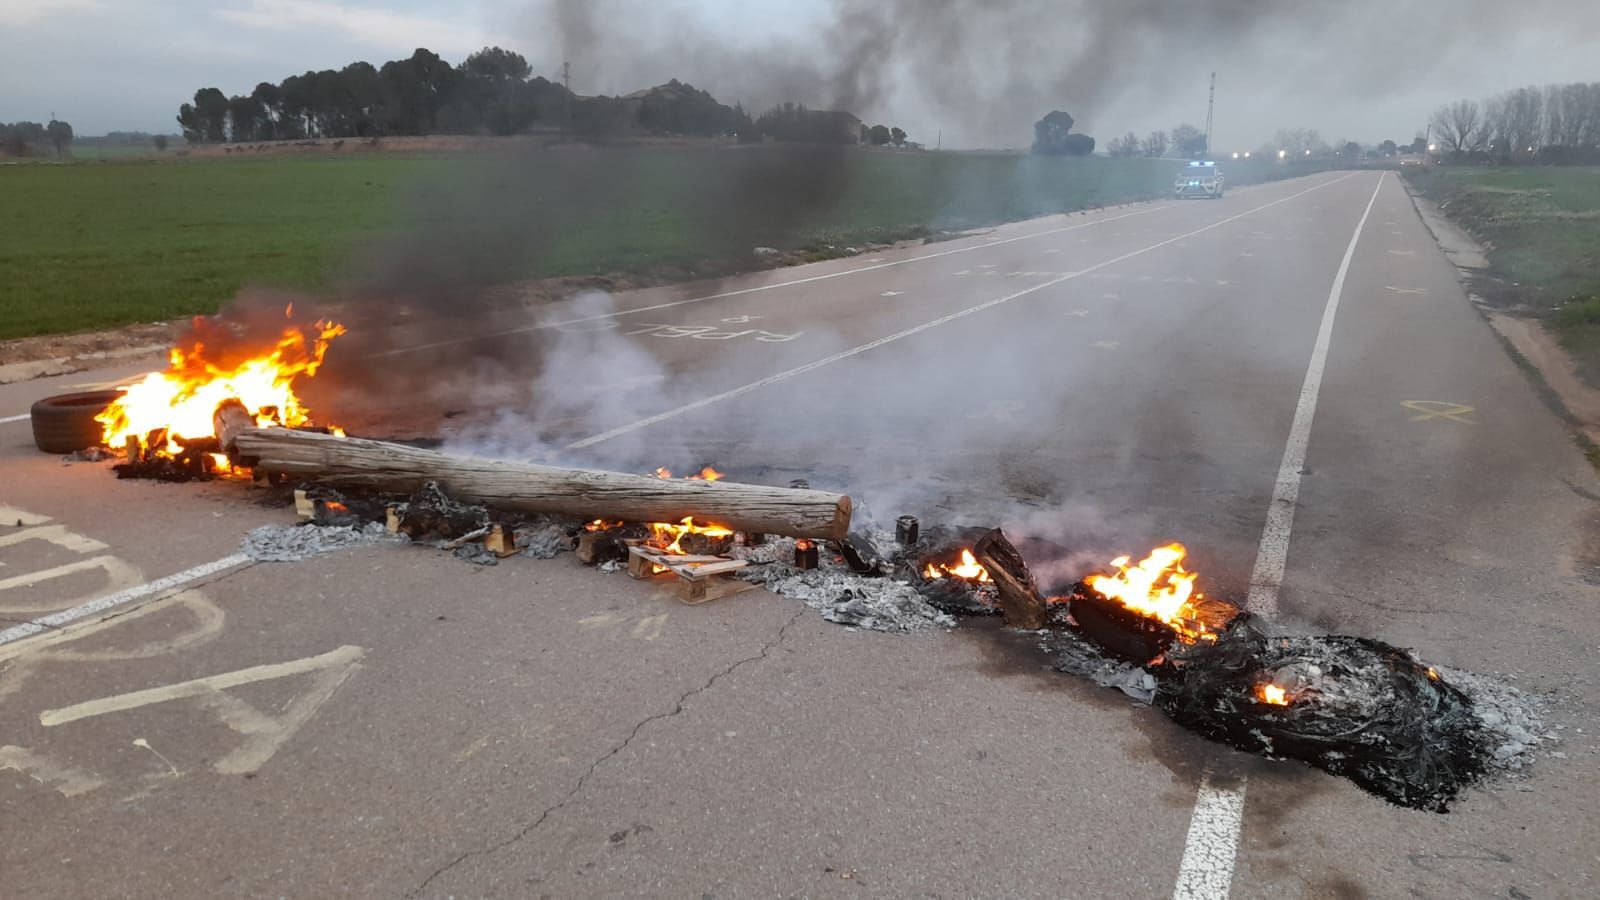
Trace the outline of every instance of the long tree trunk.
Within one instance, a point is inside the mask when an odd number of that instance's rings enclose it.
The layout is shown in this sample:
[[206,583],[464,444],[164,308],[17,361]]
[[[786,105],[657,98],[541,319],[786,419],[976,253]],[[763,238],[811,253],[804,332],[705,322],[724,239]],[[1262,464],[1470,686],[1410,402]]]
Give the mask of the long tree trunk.
[[848,535],[852,503],[848,496],[818,491],[739,484],[722,481],[667,480],[651,476],[556,467],[456,456],[392,443],[276,428],[237,431],[230,430],[224,450],[235,453],[239,462],[269,472],[310,477],[325,483],[401,492],[414,491],[427,481],[436,481],[454,498],[510,510],[643,522],[677,522],[688,516],[739,531],[838,540]]

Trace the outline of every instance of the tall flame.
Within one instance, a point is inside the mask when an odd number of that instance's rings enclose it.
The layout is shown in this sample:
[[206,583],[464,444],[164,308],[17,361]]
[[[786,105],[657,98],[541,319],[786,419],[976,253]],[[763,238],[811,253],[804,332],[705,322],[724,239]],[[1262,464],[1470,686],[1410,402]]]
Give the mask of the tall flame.
[[1197,574],[1186,571],[1181,564],[1188,551],[1181,543],[1156,548],[1136,565],[1130,567],[1130,556],[1121,556],[1110,562],[1119,571],[1114,575],[1092,575],[1084,580],[1089,587],[1109,599],[1116,600],[1129,610],[1160,621],[1189,638],[1203,637],[1214,640],[1215,635],[1205,634],[1204,626],[1196,624],[1189,605],[1203,596],[1193,591]]
[[96,419],[103,425],[103,442],[117,448],[133,437],[144,447],[148,434],[165,428],[166,442],[159,447],[145,449],[174,455],[182,450],[176,439],[197,439],[214,434],[213,415],[221,402],[238,398],[262,426],[279,425],[294,427],[308,422],[310,414],[293,390],[295,378],[315,376],[331,340],[345,332],[343,325],[319,320],[313,328],[287,327],[272,346],[238,360],[219,364],[204,343],[196,340],[188,348],[177,347],[170,351],[167,370],[151,374],[131,387]]

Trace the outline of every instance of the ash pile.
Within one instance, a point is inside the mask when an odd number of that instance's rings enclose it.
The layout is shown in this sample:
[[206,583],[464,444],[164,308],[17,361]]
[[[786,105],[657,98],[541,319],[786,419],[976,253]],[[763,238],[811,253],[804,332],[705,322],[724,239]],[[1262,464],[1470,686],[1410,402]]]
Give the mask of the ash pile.
[[293,525],[270,525],[256,528],[247,535],[240,551],[259,561],[295,561],[357,545],[383,543],[412,544],[446,551],[456,558],[473,565],[492,566],[513,555],[547,560],[575,548],[583,523],[556,516],[507,513],[483,505],[466,503],[451,498],[437,482],[428,482],[412,494],[348,491],[312,484],[293,489],[293,502],[302,520]]

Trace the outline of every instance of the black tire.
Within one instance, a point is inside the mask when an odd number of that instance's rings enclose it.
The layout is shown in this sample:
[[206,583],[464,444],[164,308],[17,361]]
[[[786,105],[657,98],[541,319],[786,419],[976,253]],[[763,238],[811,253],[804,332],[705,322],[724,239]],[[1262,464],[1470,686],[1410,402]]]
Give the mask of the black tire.
[[39,450],[49,453],[70,453],[102,444],[103,426],[94,419],[122,394],[113,389],[65,394],[49,397],[34,403],[30,411],[35,443]]

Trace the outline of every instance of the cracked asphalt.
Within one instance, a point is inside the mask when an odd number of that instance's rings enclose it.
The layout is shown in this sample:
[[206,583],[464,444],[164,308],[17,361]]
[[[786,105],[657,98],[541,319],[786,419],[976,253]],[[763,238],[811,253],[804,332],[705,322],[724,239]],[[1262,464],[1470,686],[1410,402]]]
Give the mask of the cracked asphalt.
[[[1469,792],[1448,816],[1398,809],[1300,764],[1266,762],[1211,746],[1115,693],[1051,671],[1033,641],[982,621],[917,636],[858,632],[828,623],[800,603],[754,591],[695,607],[565,557],[476,568],[427,549],[370,545],[296,563],[234,565],[0,647],[0,873],[5,897],[1172,896],[1203,770],[1248,787],[1228,881],[1233,897],[1594,897],[1600,836],[1590,797],[1600,699],[1592,657],[1600,639],[1595,471],[1475,312],[1398,182],[1365,172],[1329,174],[1234,192],[1216,203],[1158,203],[1019,224],[958,241],[734,279],[699,300],[692,286],[622,296],[610,330],[661,363],[675,391],[641,393],[685,408],[596,405],[532,424],[556,444],[623,429],[584,452],[615,466],[667,451],[777,484],[803,475],[893,513],[982,522],[996,518],[1099,559],[1180,538],[1214,594],[1244,594],[1333,274],[1365,204],[1375,195],[1334,326],[1278,606],[1279,625],[1383,637],[1446,665],[1507,676],[1546,699],[1565,739],[1524,779]],[[35,453],[24,422],[0,425],[0,617],[27,622],[230,557],[250,527],[293,521],[292,511],[246,485],[119,482],[104,468]],[[353,433],[436,432],[464,399],[441,391],[345,420]],[[128,377],[133,366],[0,386],[0,419],[40,397]],[[484,338],[514,362],[536,332]],[[495,383],[529,378],[509,361]],[[697,407],[693,401],[775,379]]]

